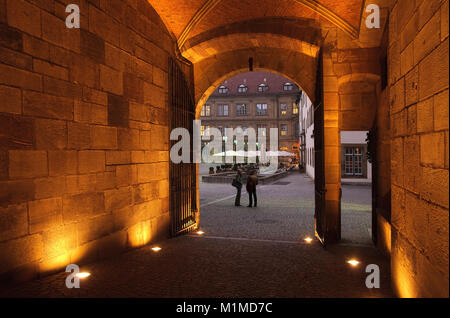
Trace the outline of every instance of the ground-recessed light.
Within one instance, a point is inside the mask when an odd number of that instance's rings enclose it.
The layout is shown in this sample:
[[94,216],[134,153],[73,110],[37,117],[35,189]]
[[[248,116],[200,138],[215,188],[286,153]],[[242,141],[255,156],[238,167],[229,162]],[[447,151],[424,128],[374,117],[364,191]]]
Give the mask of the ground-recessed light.
[[351,259],[346,262],[351,265],[353,267],[355,267],[359,265],[361,263],[357,260],[355,259]]
[[75,276],[81,279],[89,277],[91,274],[87,272],[79,272],[81,273],[77,273]]
[[156,246],[151,249],[155,252],[158,252],[162,250],[162,248],[158,246]]
[[205,232],[200,230],[196,232],[196,234],[201,235],[205,234]]
[[314,240],[310,237],[306,237],[305,239],[304,237],[304,241],[309,244]]

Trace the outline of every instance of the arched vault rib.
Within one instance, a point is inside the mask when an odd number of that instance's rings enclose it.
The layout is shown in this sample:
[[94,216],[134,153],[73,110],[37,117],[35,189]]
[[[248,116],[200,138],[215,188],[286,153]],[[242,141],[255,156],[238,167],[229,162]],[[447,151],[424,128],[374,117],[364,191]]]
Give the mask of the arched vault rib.
[[[359,33],[357,29],[338,15],[332,11],[315,0],[293,0],[302,4],[326,19],[348,34],[353,38],[357,38]],[[178,47],[180,50],[188,39],[190,34],[195,27],[201,23],[202,19],[218,5],[222,0],[207,0],[199,9],[190,20],[183,30],[177,41]]]

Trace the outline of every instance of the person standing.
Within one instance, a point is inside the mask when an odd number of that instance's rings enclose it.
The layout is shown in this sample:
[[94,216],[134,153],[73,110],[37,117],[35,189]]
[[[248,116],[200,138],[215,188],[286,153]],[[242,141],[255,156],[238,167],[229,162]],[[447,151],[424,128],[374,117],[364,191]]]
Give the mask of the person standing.
[[242,184],[242,171],[243,170],[239,169],[237,170],[237,174],[234,180],[233,181],[233,186],[235,186],[237,190],[236,198],[235,199],[235,206],[241,206],[240,203],[241,194]]
[[249,203],[248,207],[252,207],[253,201],[254,198],[254,207],[257,207],[257,202],[256,187],[258,183],[258,179],[255,173],[253,170],[249,172],[249,177],[248,175],[247,180],[246,189],[249,195]]

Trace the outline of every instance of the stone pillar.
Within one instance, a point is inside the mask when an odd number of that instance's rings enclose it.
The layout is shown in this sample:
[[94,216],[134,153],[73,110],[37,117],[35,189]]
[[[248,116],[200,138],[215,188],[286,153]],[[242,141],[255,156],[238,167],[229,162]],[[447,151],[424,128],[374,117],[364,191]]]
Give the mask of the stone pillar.
[[325,185],[326,193],[325,212],[328,231],[328,242],[331,243],[341,240],[341,185],[340,152],[339,108],[339,100],[337,78],[333,70],[331,56],[328,54],[324,53],[323,60],[324,106],[324,145],[325,167]]

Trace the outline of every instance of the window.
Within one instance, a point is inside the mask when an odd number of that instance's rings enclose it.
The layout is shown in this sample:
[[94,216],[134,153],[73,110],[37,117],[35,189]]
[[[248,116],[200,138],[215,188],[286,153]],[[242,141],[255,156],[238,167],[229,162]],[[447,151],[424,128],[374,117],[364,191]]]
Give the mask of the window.
[[266,137],[267,129],[265,125],[262,125],[258,124],[257,126],[258,133],[257,131],[258,135],[259,136]]
[[201,128],[201,136],[205,136],[205,126],[202,125]]
[[288,132],[287,126],[286,124],[281,124],[281,136],[287,136],[287,130]]
[[247,105],[245,104],[237,104],[236,113],[237,116],[243,116],[247,115]]
[[239,84],[238,91],[240,93],[244,93],[248,91],[248,87],[242,84],[240,86]]
[[204,106],[203,107],[201,112],[201,116],[203,117],[212,115],[210,113],[211,110],[211,106],[210,105],[206,105]]
[[294,84],[289,83],[285,83],[283,87],[284,91],[292,91],[294,86],[292,85]]
[[280,105],[281,115],[287,115],[287,104],[285,103],[281,103]]
[[344,174],[347,176],[363,176],[363,164],[362,147],[345,147],[344,160]]
[[220,104],[218,106],[218,116],[228,116],[229,114],[229,110],[228,105],[224,105]]
[[203,126],[202,124],[201,129],[201,136],[204,136],[209,137],[210,135],[210,126]]
[[294,103],[293,104],[293,114],[296,115],[299,113],[299,109],[298,104]]
[[268,85],[264,84],[260,84],[258,87],[258,91],[260,92],[264,92],[268,90],[269,86],[268,88]]
[[228,93],[228,89],[227,87],[222,85],[222,86],[219,87],[219,92],[220,94],[224,94]]
[[257,115],[267,115],[267,104],[257,104]]

